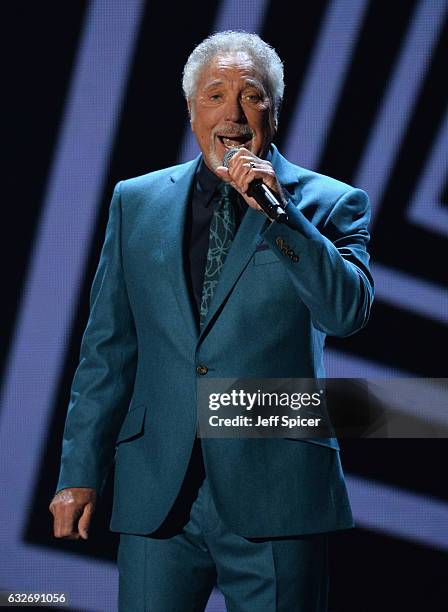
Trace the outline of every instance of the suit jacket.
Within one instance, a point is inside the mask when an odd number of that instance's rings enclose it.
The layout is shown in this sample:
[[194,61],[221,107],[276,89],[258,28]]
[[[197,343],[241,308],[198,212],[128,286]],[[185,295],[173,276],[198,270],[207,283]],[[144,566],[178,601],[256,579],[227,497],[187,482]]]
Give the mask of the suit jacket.
[[[56,490],[68,487],[93,487],[100,491],[115,459],[114,501],[110,529],[124,533],[149,534],[161,525],[179,492],[196,436],[196,384],[204,365],[210,378],[324,378],[323,353],[325,335],[348,336],[365,326],[373,297],[373,285],[368,266],[368,241],[369,199],[364,191],[289,163],[272,144],[272,164],[289,197],[289,225],[273,223],[249,207],[235,237],[203,327],[199,334],[185,276],[182,243],[188,198],[200,156],[193,161],[120,182],[114,190],[103,249],[91,291],[89,320],[82,340],[79,365],[74,377],[64,434],[60,476]],[[220,517],[233,532],[248,537],[280,536],[337,530],[354,526],[339,457],[337,439],[202,439],[202,445],[206,472]]]

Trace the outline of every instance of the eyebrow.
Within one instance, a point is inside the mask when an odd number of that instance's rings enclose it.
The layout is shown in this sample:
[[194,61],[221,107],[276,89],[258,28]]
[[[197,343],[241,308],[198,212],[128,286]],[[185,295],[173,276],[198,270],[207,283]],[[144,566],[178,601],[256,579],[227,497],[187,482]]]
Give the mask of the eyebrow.
[[260,90],[264,93],[265,93],[265,89],[261,82],[254,79],[246,79],[245,83],[249,86],[252,86]]
[[205,86],[204,87],[205,90],[208,89],[218,86],[223,84],[223,81],[219,80],[215,80]]
[[[249,78],[245,80],[245,86],[254,87],[260,90],[261,92],[266,93],[265,89],[261,83],[261,82],[257,81],[257,80]],[[204,91],[208,90],[221,85],[224,83],[222,80],[216,79],[204,87]]]

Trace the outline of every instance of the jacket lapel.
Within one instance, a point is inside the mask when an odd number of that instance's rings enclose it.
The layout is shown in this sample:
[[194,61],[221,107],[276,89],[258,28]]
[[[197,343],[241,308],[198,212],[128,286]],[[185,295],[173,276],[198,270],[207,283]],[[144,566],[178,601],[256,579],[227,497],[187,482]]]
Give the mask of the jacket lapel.
[[246,212],[241,223],[226,259],[216,288],[209,306],[208,312],[201,330],[200,339],[206,331],[210,323],[223,307],[228,296],[249,262],[256,248],[257,243],[260,239],[259,233],[269,222],[265,216],[250,208]]
[[[219,314],[235,284],[245,269],[256,249],[257,244],[261,241],[261,234],[270,222],[264,215],[249,207],[243,218],[223,267],[219,281],[209,307],[208,313],[201,330],[199,338],[202,338],[213,319]],[[297,184],[298,180],[297,168],[288,162],[278,151],[275,145],[271,145],[273,154],[271,162],[273,166],[280,183],[287,189],[293,199],[297,200],[293,195],[293,186]]]
[[[197,326],[193,303],[188,289],[184,265],[184,233],[189,196],[195,175],[201,156],[173,170],[165,187],[161,189],[153,205],[160,210],[160,229],[162,255],[172,284],[176,300],[184,318],[188,332],[198,341]],[[218,285],[211,301],[206,319],[199,335],[200,340],[210,324],[222,309],[230,293],[249,262],[261,238],[261,234],[269,223],[266,217],[249,207],[239,228],[225,262]],[[281,184],[293,193],[291,189],[298,181],[297,168],[282,157],[275,146],[271,145],[273,150],[272,163]]]
[[161,211],[160,218],[160,230],[162,255],[172,284],[177,303],[184,317],[187,329],[194,339],[197,340],[197,327],[192,303],[187,284],[184,266],[184,233],[189,196],[200,157],[199,155],[195,160],[174,169],[165,188],[161,190],[157,199]]

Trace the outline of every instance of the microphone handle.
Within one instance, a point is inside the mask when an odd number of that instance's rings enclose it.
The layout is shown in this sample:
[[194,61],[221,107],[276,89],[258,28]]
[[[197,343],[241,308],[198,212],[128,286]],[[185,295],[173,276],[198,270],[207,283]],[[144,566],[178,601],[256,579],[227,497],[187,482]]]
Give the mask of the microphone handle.
[[279,222],[284,223],[288,221],[288,216],[276,197],[268,187],[263,183],[262,179],[254,179],[249,185],[247,192],[249,196],[254,198],[270,219],[273,219]]

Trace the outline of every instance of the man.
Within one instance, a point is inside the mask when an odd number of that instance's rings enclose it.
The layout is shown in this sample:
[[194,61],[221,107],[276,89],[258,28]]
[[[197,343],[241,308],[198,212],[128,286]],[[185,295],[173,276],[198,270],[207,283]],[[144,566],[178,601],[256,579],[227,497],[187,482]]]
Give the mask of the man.
[[[311,378],[324,376],[322,353],[325,335],[348,336],[365,326],[374,294],[367,255],[369,203],[365,192],[289,163],[272,144],[284,88],[282,64],[275,51],[254,34],[224,32],[206,39],[193,51],[185,66],[183,84],[191,121],[202,155],[191,162],[118,183],[114,192],[103,250],[92,288],[90,316],[82,342],[80,363],[75,375],[65,429],[58,491],[50,505],[56,537],[86,538],[96,500],[115,457],[115,482],[111,530],[119,532],[120,610],[162,612],[203,610],[216,581],[230,611],[326,611],[327,591],[327,532],[353,527],[336,439],[197,439],[196,386],[200,378]],[[252,180],[261,178],[282,204],[288,217],[286,224],[268,217],[247,191]],[[230,148],[239,148],[225,168],[221,161]]]

